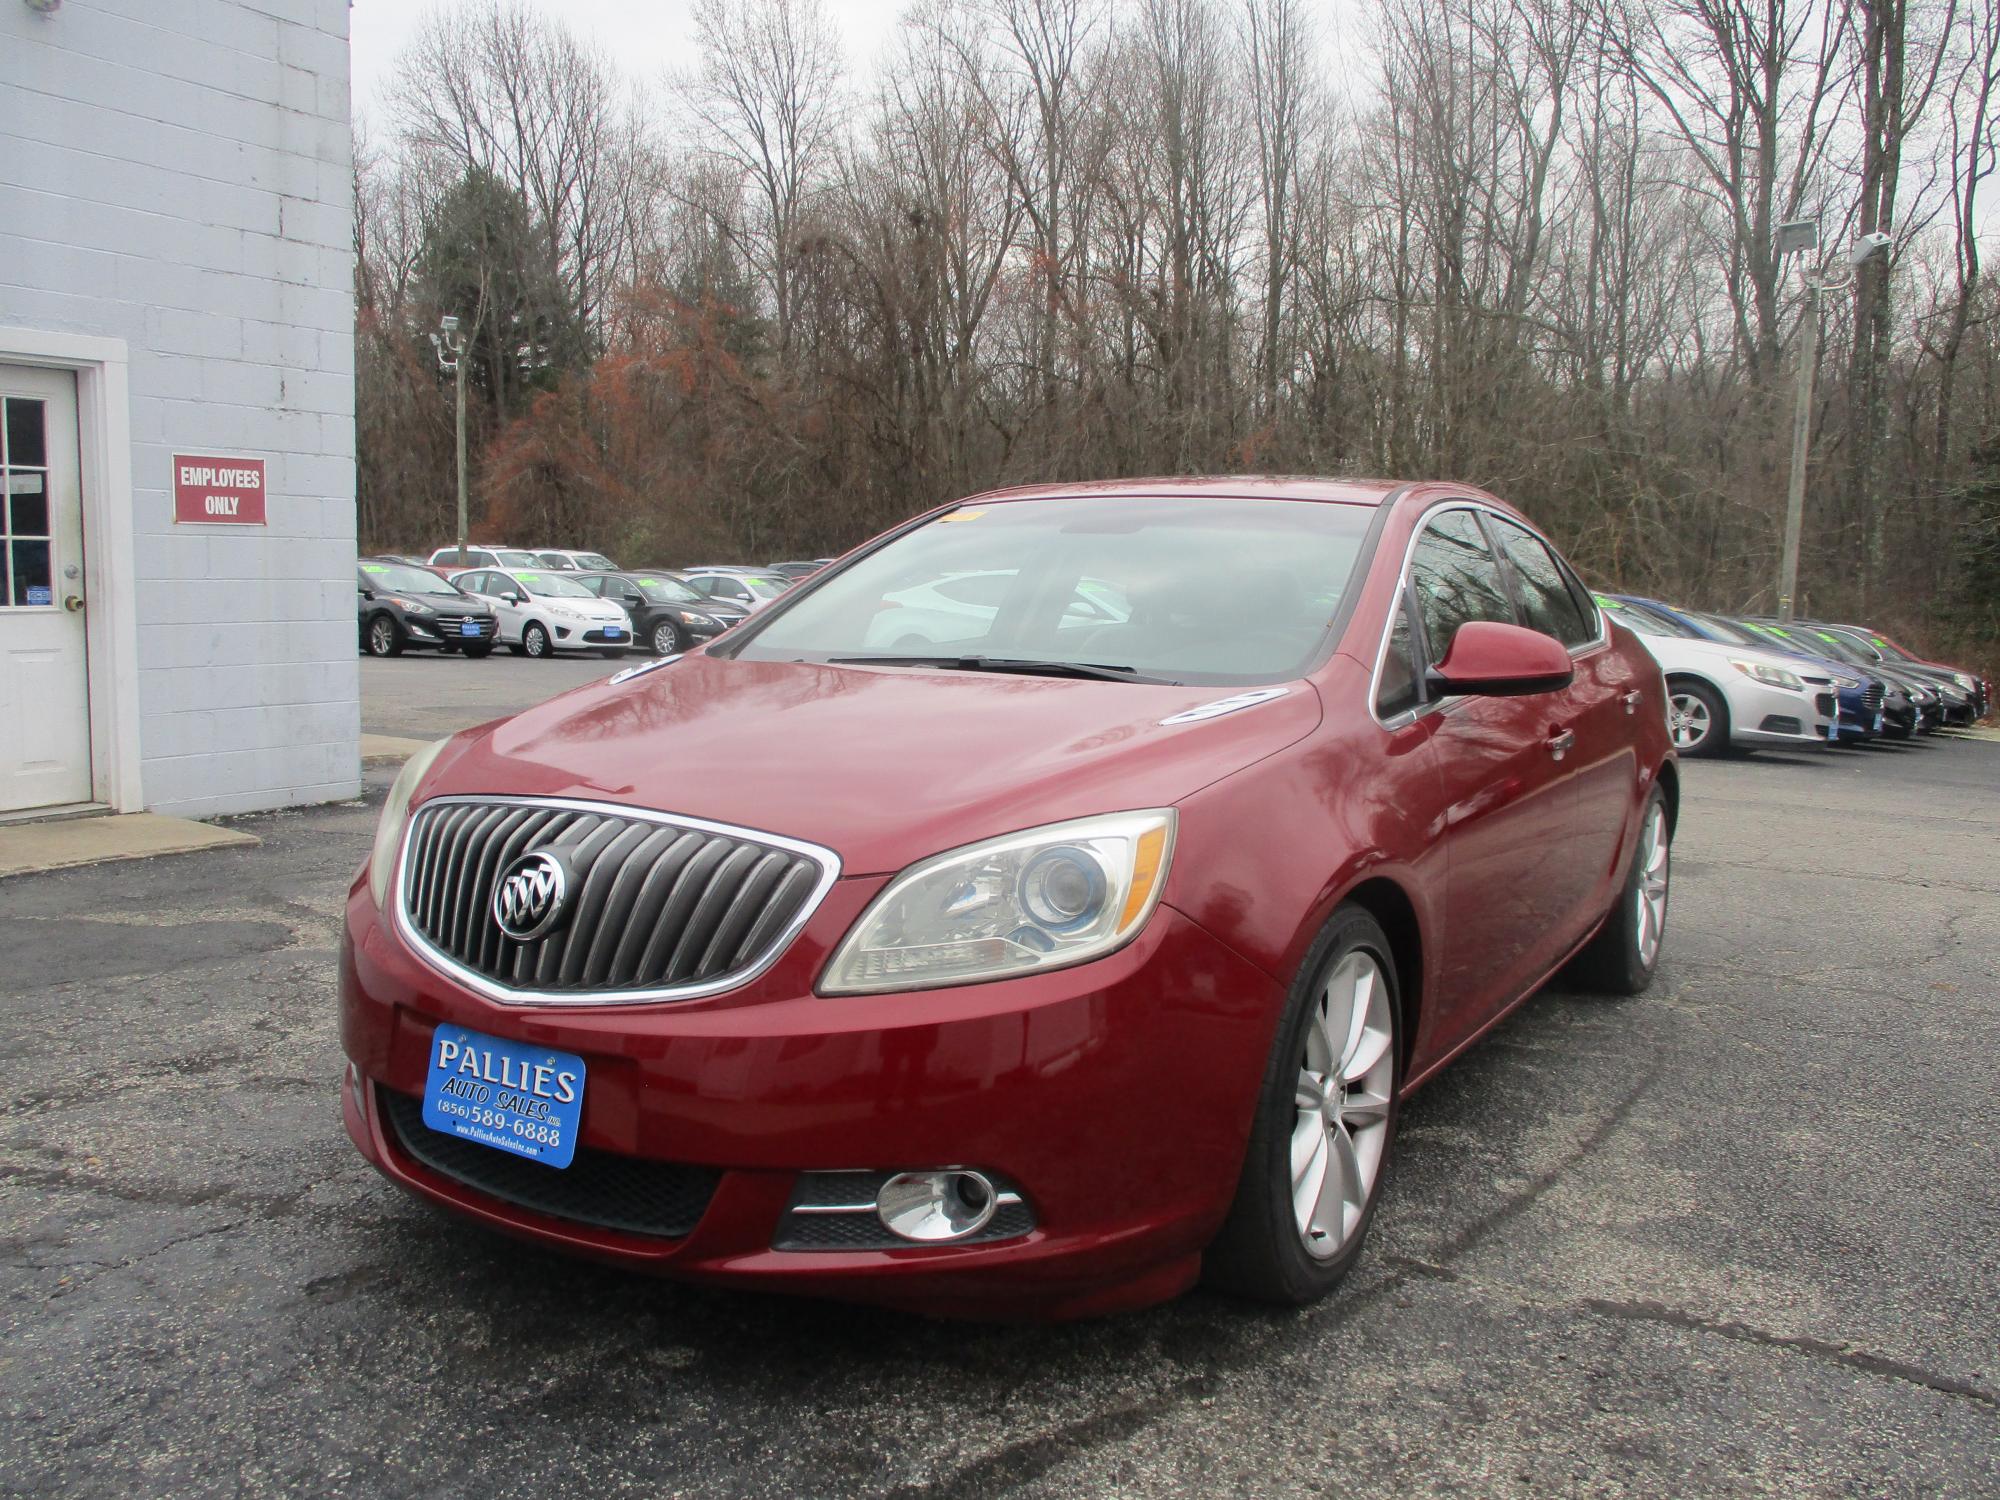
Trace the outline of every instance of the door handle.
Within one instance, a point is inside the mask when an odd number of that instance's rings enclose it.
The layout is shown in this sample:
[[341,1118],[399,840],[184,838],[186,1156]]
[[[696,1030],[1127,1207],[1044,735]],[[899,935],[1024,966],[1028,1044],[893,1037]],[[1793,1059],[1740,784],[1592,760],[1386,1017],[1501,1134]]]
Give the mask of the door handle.
[[66,610],[73,613],[82,611],[85,602],[79,595],[69,594],[64,597],[64,606]]
[[1639,705],[1642,700],[1642,693],[1635,689],[1622,694],[1622,700],[1628,717],[1636,714]]
[[1547,747],[1553,759],[1560,761],[1575,744],[1575,735],[1573,731],[1565,729],[1550,736],[1546,742]]

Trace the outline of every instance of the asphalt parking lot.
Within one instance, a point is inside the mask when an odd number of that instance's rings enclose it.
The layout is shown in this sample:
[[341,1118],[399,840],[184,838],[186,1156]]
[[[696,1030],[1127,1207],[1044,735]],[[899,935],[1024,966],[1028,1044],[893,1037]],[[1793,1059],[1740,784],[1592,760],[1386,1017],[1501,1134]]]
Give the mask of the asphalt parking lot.
[[[392,1189],[354,1156],[340,1127],[332,987],[340,896],[363,856],[388,773],[374,773],[367,803],[243,819],[264,845],[0,882],[0,1052],[9,1082],[0,1133],[0,1494],[692,1495],[1967,1494],[2000,1492],[2000,1087],[2000,742],[1956,736],[1915,746],[1689,764],[1664,971],[1650,994],[1625,1002],[1545,992],[1411,1103],[1371,1247],[1337,1296],[1303,1313],[1271,1313],[1200,1292],[1165,1308],[1082,1326],[988,1328],[653,1283],[555,1258],[435,1215]],[[369,729],[427,737],[610,666],[408,659],[364,664]]]

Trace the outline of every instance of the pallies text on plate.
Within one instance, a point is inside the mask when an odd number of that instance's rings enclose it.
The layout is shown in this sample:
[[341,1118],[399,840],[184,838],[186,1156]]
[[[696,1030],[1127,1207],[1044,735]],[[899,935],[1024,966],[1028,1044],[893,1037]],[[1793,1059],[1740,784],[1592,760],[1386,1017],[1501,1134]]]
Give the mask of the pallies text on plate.
[[538,1097],[566,1104],[575,1100],[578,1075],[572,1070],[560,1069],[501,1056],[496,1063],[494,1054],[486,1049],[463,1047],[455,1040],[439,1037],[437,1066],[501,1087],[524,1090]]

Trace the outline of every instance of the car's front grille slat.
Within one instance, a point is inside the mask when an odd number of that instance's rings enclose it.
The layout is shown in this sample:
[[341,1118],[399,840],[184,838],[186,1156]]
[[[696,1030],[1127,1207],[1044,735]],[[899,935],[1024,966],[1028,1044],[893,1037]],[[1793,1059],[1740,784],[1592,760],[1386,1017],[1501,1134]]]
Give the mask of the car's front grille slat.
[[660,919],[681,870],[707,842],[704,834],[687,830],[660,854],[646,874],[625,931],[620,935],[606,983],[616,988],[637,983],[637,975],[645,972],[644,955],[659,930]]
[[[668,814],[527,798],[447,798],[418,808],[407,836],[400,915],[419,948],[502,1000],[517,996],[530,1003],[614,1003],[622,998],[714,992],[767,967],[838,872],[832,854],[773,836],[681,820]],[[493,911],[496,886],[525,852],[558,850],[568,872],[564,910],[551,931],[524,944],[503,934]]]

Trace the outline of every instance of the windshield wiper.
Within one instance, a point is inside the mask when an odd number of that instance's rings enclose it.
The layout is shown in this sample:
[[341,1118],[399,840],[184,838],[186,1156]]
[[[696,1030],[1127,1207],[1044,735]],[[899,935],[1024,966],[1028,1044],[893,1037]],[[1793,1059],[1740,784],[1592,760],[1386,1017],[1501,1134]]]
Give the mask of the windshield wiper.
[[1168,679],[1141,674],[1129,665],[971,655],[890,655],[837,656],[828,659],[830,664],[933,667],[957,670],[1153,684],[1180,685]]

